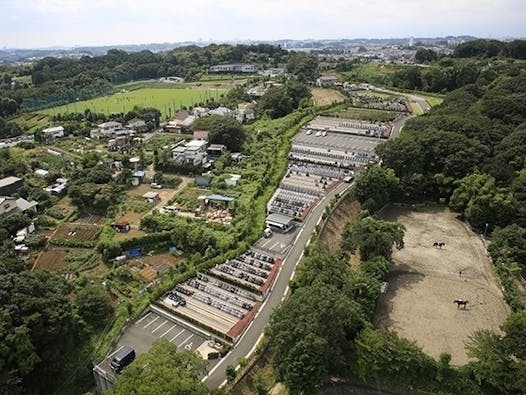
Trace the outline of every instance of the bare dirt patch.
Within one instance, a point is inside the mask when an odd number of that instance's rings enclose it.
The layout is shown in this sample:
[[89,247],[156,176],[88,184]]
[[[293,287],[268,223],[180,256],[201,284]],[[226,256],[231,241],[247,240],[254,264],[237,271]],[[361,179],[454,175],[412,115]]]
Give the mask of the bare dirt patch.
[[67,268],[68,264],[65,260],[65,256],[68,254],[69,250],[63,249],[53,248],[42,252],[39,256],[33,267],[33,270],[58,270]]
[[320,106],[331,105],[331,104],[344,102],[346,98],[343,94],[338,91],[333,89],[321,88],[311,88],[311,92],[313,97],[314,103],[316,106]]
[[336,208],[334,209],[321,232],[320,237],[321,241],[326,245],[330,253],[335,253],[340,247],[343,232],[346,224],[352,220],[360,210],[360,204],[348,194],[342,200]]
[[[383,219],[400,222],[406,227],[405,246],[402,250],[393,252],[393,262],[388,278],[389,286],[386,294],[381,298],[375,319],[376,326],[391,328],[404,337],[416,341],[424,351],[434,357],[438,357],[443,351],[452,354],[452,363],[458,365],[468,363],[468,358],[465,348],[465,343],[475,330],[487,329],[499,332],[499,327],[510,313],[509,307],[505,303],[500,289],[493,273],[491,263],[481,239],[452,213],[442,208],[431,208],[416,210],[408,208],[391,206],[382,215]],[[453,303],[454,299],[470,300],[466,309],[460,309]],[[442,249],[433,247],[433,242],[444,242],[446,246]]]

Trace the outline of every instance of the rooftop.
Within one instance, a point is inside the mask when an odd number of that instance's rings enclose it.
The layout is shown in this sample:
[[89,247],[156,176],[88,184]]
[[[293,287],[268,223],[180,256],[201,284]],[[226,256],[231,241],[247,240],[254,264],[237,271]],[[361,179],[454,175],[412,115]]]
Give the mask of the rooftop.
[[17,177],[11,176],[0,179],[0,187],[2,187],[10,185],[14,183],[22,180],[22,179]]

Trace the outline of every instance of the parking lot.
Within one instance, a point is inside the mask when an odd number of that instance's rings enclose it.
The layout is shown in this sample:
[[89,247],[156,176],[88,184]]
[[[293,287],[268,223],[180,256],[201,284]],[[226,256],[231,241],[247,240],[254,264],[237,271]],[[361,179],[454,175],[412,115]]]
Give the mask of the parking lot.
[[301,226],[296,226],[293,230],[287,233],[283,233],[273,232],[272,236],[268,238],[263,238],[257,241],[254,246],[257,249],[271,253],[283,259],[292,246],[292,244]]
[[[210,347],[209,341],[204,334],[192,330],[188,327],[157,313],[153,311],[148,311],[145,315],[127,328],[119,339],[116,345],[105,359],[104,361],[99,364],[100,368],[109,373],[111,372],[110,362],[114,354],[124,347],[128,346],[134,349],[137,356],[148,351],[155,340],[163,338],[176,345],[179,350],[184,350],[197,352],[205,356],[207,352],[218,351]],[[218,360],[210,360],[212,368]]]

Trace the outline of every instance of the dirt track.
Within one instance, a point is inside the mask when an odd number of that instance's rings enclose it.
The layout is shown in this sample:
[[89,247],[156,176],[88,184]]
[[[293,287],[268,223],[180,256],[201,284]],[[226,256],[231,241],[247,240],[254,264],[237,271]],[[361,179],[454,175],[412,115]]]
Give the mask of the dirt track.
[[[499,327],[509,314],[509,307],[504,303],[501,291],[493,274],[490,261],[480,237],[471,231],[449,211],[441,209],[428,209],[416,211],[400,207],[391,207],[382,214],[383,219],[400,222],[406,226],[405,248],[393,253],[393,264],[388,276],[389,286],[386,294],[382,297],[378,307],[375,322],[378,327],[388,327],[395,330],[403,337],[414,340],[430,355],[437,357],[443,352],[452,354],[452,364],[465,364],[468,360],[464,345],[470,335],[478,329],[487,329],[499,331]],[[467,309],[458,309],[453,302],[454,299],[470,300]],[[446,246],[442,249],[433,247],[433,242],[443,241]]]

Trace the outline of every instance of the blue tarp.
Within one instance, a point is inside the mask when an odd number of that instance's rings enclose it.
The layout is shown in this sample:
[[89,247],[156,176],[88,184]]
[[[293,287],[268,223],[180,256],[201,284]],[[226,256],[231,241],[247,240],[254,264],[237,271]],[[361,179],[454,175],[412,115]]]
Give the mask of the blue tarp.
[[177,251],[177,247],[176,246],[172,246],[170,247],[169,248],[169,252],[175,252]]
[[132,249],[128,251],[127,255],[131,257],[137,257],[141,255],[140,250],[138,249]]

